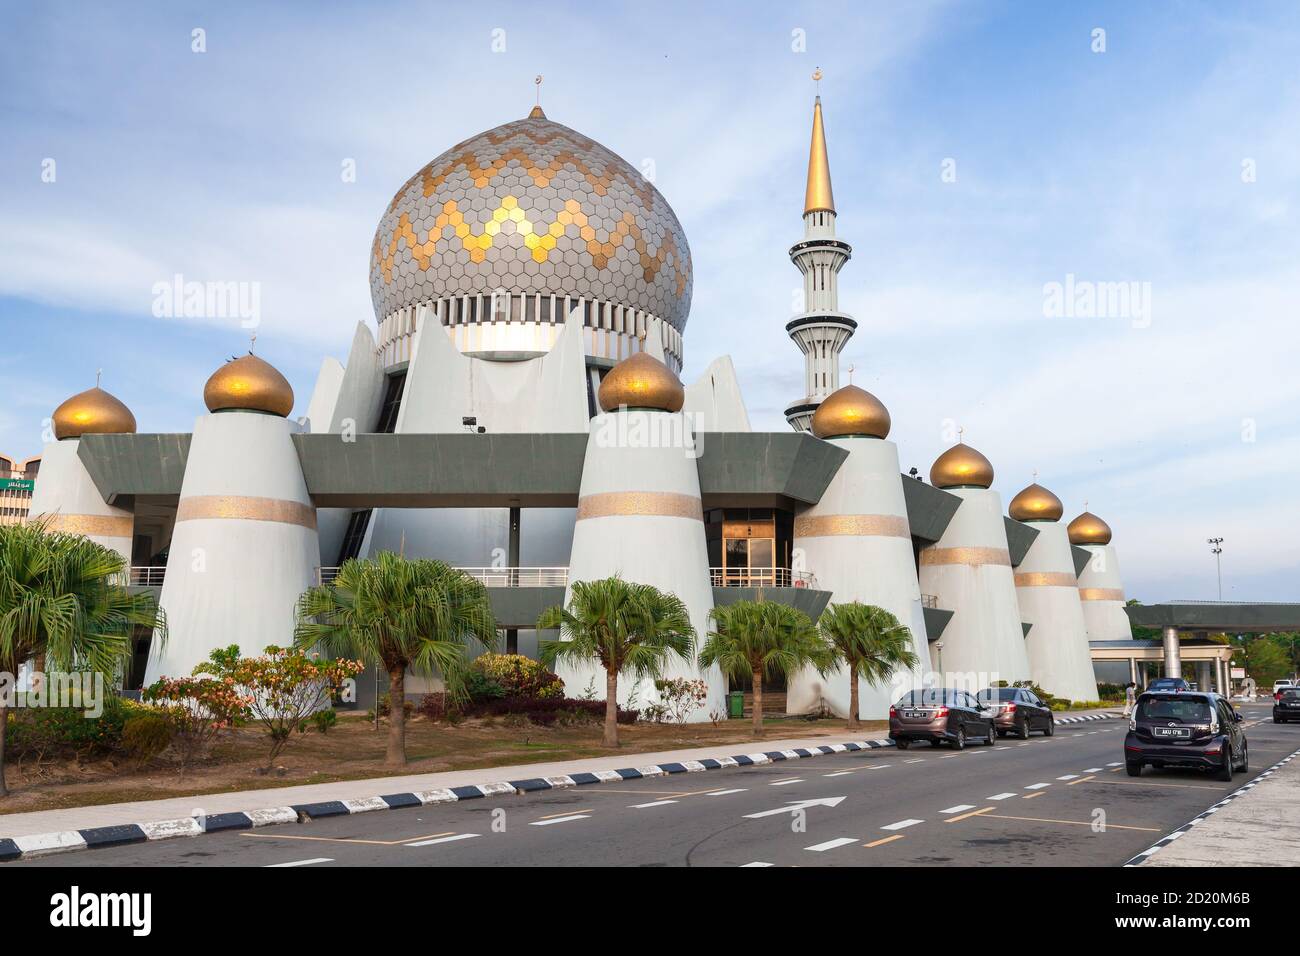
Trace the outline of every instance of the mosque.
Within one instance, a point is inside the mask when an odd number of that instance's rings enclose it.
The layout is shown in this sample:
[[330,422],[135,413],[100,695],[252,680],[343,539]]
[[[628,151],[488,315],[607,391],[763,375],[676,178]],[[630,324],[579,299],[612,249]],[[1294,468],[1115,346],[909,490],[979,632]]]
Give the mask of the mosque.
[[[682,598],[702,635],[714,605],[759,596],[796,605],[815,618],[829,602],[861,601],[885,607],[910,629],[919,664],[888,687],[861,687],[861,717],[879,719],[899,692],[917,684],[1033,680],[1054,695],[1081,701],[1098,698],[1089,642],[1132,638],[1116,554],[1106,522],[1085,511],[1065,526],[1063,502],[1036,482],[1012,497],[1005,514],[988,457],[960,441],[938,457],[926,481],[902,473],[885,402],[840,377],[840,354],[857,323],[839,309],[837,283],[853,249],[839,236],[821,98],[814,103],[802,236],[789,253],[803,280],[804,310],[785,326],[804,358],[805,390],[786,411],[790,432],[753,432],[732,361],[717,357],[693,383],[680,382],[693,278],[688,237],[662,193],[621,157],[535,108],[526,117],[469,138],[436,157],[402,185],[379,220],[368,262],[376,323],[358,322],[345,364],[325,357],[302,417],[291,419],[296,397],[283,375],[252,352],[218,367],[202,390],[207,409],[189,434],[140,434],[130,409],[99,386],[68,399],[54,413],[55,441],[46,446],[30,509],[60,530],[85,534],[125,556],[134,586],[156,590],[170,628],[165,646],[142,634],[127,681],[132,687],[188,672],[214,648],[236,642],[248,650],[291,639],[296,599],[347,559],[389,550],[447,560],[486,582],[508,650],[537,654],[537,612],[563,600],[570,582],[615,574],[670,590]],[[801,673],[785,686],[788,712],[848,711],[847,679]],[[709,710],[721,709],[729,681],[719,673],[678,667],[710,685]],[[589,671],[562,672],[570,695],[605,686]],[[619,692],[647,703],[654,687],[623,681]],[[412,676],[408,690],[433,689],[437,679]]]

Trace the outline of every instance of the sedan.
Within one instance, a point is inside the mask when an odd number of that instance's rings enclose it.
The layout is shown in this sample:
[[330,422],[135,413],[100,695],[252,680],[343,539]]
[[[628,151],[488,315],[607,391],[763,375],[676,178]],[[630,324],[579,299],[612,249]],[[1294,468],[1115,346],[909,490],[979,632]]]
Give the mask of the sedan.
[[961,690],[946,688],[928,688],[909,692],[889,709],[890,735],[900,750],[906,750],[913,741],[927,740],[934,747],[946,742],[960,751],[972,739],[982,740],[985,745],[994,745],[997,737],[994,711],[980,702],[973,694]]
[[1275,695],[1272,715],[1273,723],[1287,723],[1293,720],[1300,721],[1300,687],[1286,686],[1279,689]]
[[1054,735],[1054,717],[1050,707],[1028,688],[996,687],[982,690],[978,696],[983,705],[994,710],[996,731],[1000,737],[1012,733],[1021,739],[1027,739],[1032,731],[1040,731],[1046,736]]

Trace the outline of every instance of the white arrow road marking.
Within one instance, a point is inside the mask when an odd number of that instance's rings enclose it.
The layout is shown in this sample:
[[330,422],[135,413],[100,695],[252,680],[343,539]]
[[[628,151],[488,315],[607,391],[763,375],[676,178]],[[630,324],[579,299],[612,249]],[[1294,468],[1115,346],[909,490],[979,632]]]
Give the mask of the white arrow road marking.
[[770,810],[745,815],[745,819],[756,819],[776,815],[793,813],[797,811],[817,806],[836,807],[845,800],[845,796],[796,801],[790,801],[787,806]]
[[843,846],[857,843],[857,838],[839,838],[828,841],[805,848],[806,850],[816,852],[822,852],[834,849]]
[[460,841],[480,836],[480,834],[472,833],[465,833],[406,844],[407,847],[420,847],[438,844]]
[[1015,796],[1016,794],[1012,792],[1005,792],[987,797],[986,799],[996,801],[1007,799]]
[[333,862],[332,858],[313,858],[311,859],[281,863],[268,865],[266,868],[282,868],[304,866],[324,863]]
[[925,821],[918,819],[908,819],[897,822],[881,827],[882,830],[892,831],[899,830],[919,824]]
[[630,808],[634,808],[638,809],[659,807],[677,803],[679,801],[670,799],[668,800],[654,801],[630,806]]
[[974,805],[961,804],[941,810],[940,813],[948,814],[959,813],[968,810],[974,809]]
[[564,823],[584,819],[589,819],[591,814],[573,814],[549,819],[545,819],[531,822],[530,825],[535,826],[548,826],[554,824]]
[[728,789],[710,792],[705,794],[705,796],[714,797],[733,794],[747,791],[747,788],[737,788],[735,789]]
[[1027,786],[1025,789],[1030,790],[1038,790],[1050,787],[1051,783],[1045,783],[1042,782]]

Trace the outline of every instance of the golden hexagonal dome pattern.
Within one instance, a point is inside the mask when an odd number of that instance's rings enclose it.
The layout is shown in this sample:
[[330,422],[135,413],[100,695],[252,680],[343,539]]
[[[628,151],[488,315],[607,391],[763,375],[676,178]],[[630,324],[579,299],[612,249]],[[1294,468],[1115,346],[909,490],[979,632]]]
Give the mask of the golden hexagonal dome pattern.
[[1012,498],[1007,512],[1011,518],[1020,521],[1038,520],[1056,522],[1063,516],[1063,503],[1054,493],[1035,482],[1023,489]]
[[76,438],[86,434],[135,433],[137,428],[136,419],[127,406],[110,393],[97,386],[70,397],[58,406],[54,412],[52,418],[56,440]]
[[633,408],[647,408],[672,412],[678,411],[683,407],[685,395],[684,388],[675,373],[665,365],[645,352],[638,352],[629,358],[619,363],[606,374],[601,383],[598,394],[600,406],[605,411],[613,411],[622,406]]
[[1083,545],[1087,544],[1104,545],[1108,544],[1112,538],[1112,530],[1106,522],[1091,512],[1085,511],[1069,523],[1067,530],[1070,542],[1075,545]]
[[814,413],[811,422],[811,430],[816,437],[825,439],[840,436],[868,436],[882,439],[887,437],[891,426],[891,420],[888,410],[875,396],[865,390],[851,384],[838,389],[821,402]]
[[987,488],[991,486],[994,476],[994,470],[992,464],[983,454],[966,444],[959,442],[941,454],[933,463],[930,474],[931,483],[935,486],[941,488],[968,486]]
[[249,354],[229,360],[208,379],[204,389],[204,400],[208,409],[213,412],[236,409],[252,410],[287,417],[293,409],[294,394],[290,384],[280,372],[259,357]]
[[381,322],[399,309],[452,296],[490,294],[497,290],[583,297],[648,312],[683,332],[691,300],[692,264],[685,233],[667,201],[644,174],[601,144],[550,119],[537,107],[526,117],[469,138],[432,160],[400,188],[377,227],[370,259],[371,288],[376,317]]

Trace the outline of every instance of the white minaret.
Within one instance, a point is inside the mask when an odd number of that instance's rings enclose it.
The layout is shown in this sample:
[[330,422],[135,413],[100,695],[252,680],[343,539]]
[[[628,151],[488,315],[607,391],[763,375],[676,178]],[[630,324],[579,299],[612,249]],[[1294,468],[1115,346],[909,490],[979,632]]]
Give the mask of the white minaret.
[[122,402],[99,387],[95,387],[69,398],[56,409],[52,417],[55,441],[45,446],[29,509],[30,519],[43,521],[49,531],[82,535],[120,554],[128,567],[131,559],[134,519],[132,512],[106,503],[80,460],[78,453],[81,435],[92,434],[135,433],[135,417]]
[[[680,412],[685,392],[674,374],[661,362],[642,351],[611,369],[600,386],[599,397],[603,413],[592,421],[584,463],[570,562],[568,599],[574,582],[615,576],[673,593],[685,603],[701,645],[707,635],[713,603],[698,472],[687,420]],[[690,719],[701,722],[724,707],[726,684],[716,666],[701,674],[693,664],[670,658],[664,671],[667,677],[705,678],[709,687],[708,700]],[[557,668],[569,696],[578,697],[590,687],[601,700],[605,698],[605,675],[594,666],[565,665]],[[658,700],[651,681],[638,686],[625,674],[619,680],[619,703],[626,705],[634,690],[641,705]]]
[[1069,523],[1068,530],[1070,542],[1092,553],[1092,558],[1078,577],[1078,592],[1090,640],[1132,639],[1131,624],[1124,609],[1126,601],[1115,550],[1111,543],[1112,533],[1106,522],[1088,511],[1085,502],[1085,511]]
[[931,483],[963,500],[938,542],[922,550],[919,556],[919,580],[923,592],[937,596],[939,606],[954,612],[942,635],[943,648],[934,655],[945,684],[976,691],[999,679],[1010,682],[1030,679],[1030,670],[1013,577],[1000,497],[991,487],[994,475],[991,462],[976,450],[960,442],[937,458],[931,470]]
[[[803,312],[787,323],[786,330],[805,356],[806,381],[804,397],[785,410],[787,420],[796,431],[808,431],[813,413],[822,400],[839,388],[839,354],[856,328],[856,321],[838,310],[838,274],[851,256],[851,246],[835,236],[835,211],[820,99],[818,95],[815,101],[804,211],[805,238],[790,249],[790,258],[803,277]],[[816,70],[814,80],[820,80],[822,71]]]
[[250,354],[228,362],[209,379],[203,394],[210,413],[196,420],[182,484],[160,603],[168,619],[169,641],[152,648],[145,679],[146,686],[162,677],[186,676],[216,648],[237,644],[245,655],[259,655],[267,645],[287,646],[293,639],[297,598],[314,582],[319,553],[315,509],[309,497],[292,435],[299,427],[285,418],[293,408],[293,391],[282,375],[267,363]]
[[[794,544],[804,569],[815,574],[818,588],[831,591],[833,603],[859,602],[884,608],[910,629],[919,665],[911,672],[901,672],[888,682],[877,686],[859,681],[859,718],[885,719],[890,705],[905,692],[921,686],[930,666],[927,636],[896,445],[887,440],[891,419],[884,405],[866,391],[850,384],[834,392],[819,406],[811,421],[813,434],[849,452],[819,501],[795,516]],[[791,678],[788,687],[787,712],[803,714],[824,704],[839,717],[849,715],[850,679],[841,667],[825,679],[810,668]]]
[[1026,637],[1031,676],[1035,683],[1054,696],[1079,701],[1097,700],[1096,682],[1089,649],[1086,627],[1079,597],[1071,547],[1065,527],[1059,523],[1064,510],[1060,499],[1041,485],[1034,483],[1017,493],[1007,509],[1010,517],[1033,528],[1038,532],[1014,573],[1018,603],[1024,621],[1032,625]]

